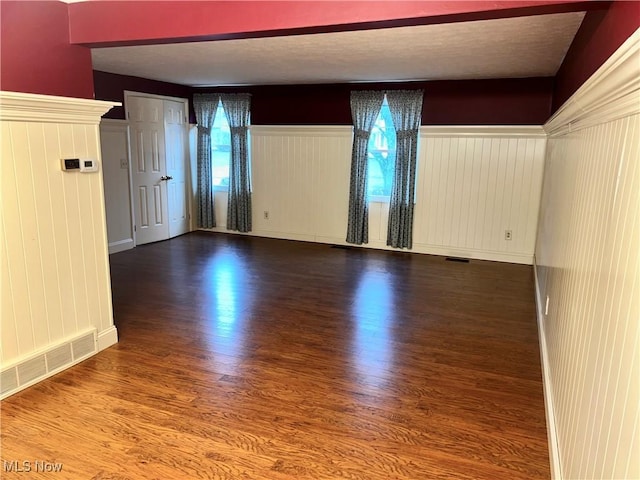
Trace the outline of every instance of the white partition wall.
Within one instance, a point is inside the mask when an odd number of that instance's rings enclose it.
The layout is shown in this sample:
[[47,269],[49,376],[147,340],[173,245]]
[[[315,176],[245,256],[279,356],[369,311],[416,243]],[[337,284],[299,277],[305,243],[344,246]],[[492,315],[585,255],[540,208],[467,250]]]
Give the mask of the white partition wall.
[[545,126],[550,135],[547,154],[536,254],[537,295],[552,467],[556,479],[640,479],[640,129],[640,30],[636,32],[559,111]]
[[103,119],[100,124],[101,151],[103,163],[102,167],[104,184],[107,228],[109,253],[115,253],[135,247],[134,235],[131,185],[129,127],[128,122],[124,120]]
[[100,151],[98,125],[101,117],[114,103],[0,91],[0,121],[2,140],[1,185],[2,219],[0,236],[1,280],[1,324],[2,398],[69,366],[118,341],[112,311],[102,174],[101,170],[92,173],[64,172],[61,167],[61,158],[85,158],[100,161]]
[[[422,127],[420,135],[413,252],[532,264],[546,137],[542,127],[462,127]],[[347,220],[352,133],[351,126],[252,126],[253,235],[339,244],[345,244]],[[371,202],[369,216],[369,247],[386,249],[388,203]],[[217,231],[223,231],[226,223],[226,192],[216,192]],[[511,240],[504,239],[507,229],[512,235]]]

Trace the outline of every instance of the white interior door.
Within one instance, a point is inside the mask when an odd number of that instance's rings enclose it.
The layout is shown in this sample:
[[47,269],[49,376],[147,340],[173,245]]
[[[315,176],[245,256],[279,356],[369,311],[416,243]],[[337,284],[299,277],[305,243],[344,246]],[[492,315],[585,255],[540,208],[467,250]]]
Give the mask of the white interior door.
[[167,198],[167,179],[165,153],[164,118],[164,109],[163,100],[154,98],[131,96],[127,96],[127,108],[131,132],[132,175],[136,241],[137,245],[168,239],[169,237],[168,205]]
[[188,185],[188,162],[187,123],[186,102],[164,100],[164,109],[165,138],[166,152],[166,174],[170,179],[166,182],[167,188],[169,223],[169,238],[189,232]]

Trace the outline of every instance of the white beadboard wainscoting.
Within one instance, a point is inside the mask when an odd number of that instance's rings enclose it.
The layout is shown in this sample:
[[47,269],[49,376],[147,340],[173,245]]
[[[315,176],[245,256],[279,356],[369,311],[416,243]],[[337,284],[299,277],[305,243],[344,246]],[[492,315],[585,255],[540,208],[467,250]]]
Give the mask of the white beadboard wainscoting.
[[0,92],[0,122],[2,139],[1,192],[2,219],[0,236],[1,280],[1,332],[2,397],[10,395],[118,341],[112,311],[102,173],[63,172],[61,166],[61,158],[88,158],[100,161],[98,124],[101,117],[115,103],[7,92]]
[[588,80],[545,126],[550,135],[547,152],[536,253],[536,286],[552,469],[555,479],[640,479],[640,93],[640,29]]
[[[422,127],[420,134],[413,246],[412,252],[532,264],[546,141],[546,135],[542,127],[457,126],[453,127]],[[253,228],[252,235],[345,245],[347,221],[352,132],[351,126],[251,126]],[[369,247],[386,249],[388,203],[371,202],[369,213]],[[226,231],[227,192],[221,191],[215,193],[216,231]],[[512,232],[512,240],[505,240],[505,230]]]

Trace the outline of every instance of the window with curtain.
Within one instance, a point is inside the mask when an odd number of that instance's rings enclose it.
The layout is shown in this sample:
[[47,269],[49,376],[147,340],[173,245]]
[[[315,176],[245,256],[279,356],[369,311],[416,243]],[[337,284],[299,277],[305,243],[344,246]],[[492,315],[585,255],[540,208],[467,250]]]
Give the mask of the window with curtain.
[[229,170],[231,158],[231,136],[229,124],[221,101],[219,101],[216,112],[215,119],[210,132],[211,139],[212,175],[212,187],[224,190],[229,187]]
[[368,175],[367,196],[369,201],[389,201],[393,181],[396,155],[396,133],[386,95],[383,104],[377,117],[371,132],[368,143],[367,163]]
[[387,239],[387,245],[397,248],[412,248],[412,241],[417,163],[417,153],[423,101],[423,90],[398,90],[387,92],[387,98],[397,137],[396,150],[396,161],[393,184],[390,197]]
[[[212,164],[212,186],[217,189],[223,191],[227,189],[229,185],[231,154],[231,132],[229,124],[222,102],[220,101],[217,106],[215,118],[210,134],[211,138]],[[250,157],[250,132],[248,133],[249,143],[249,159]],[[250,163],[249,165],[249,173],[250,171]]]
[[411,248],[415,195],[417,150],[423,98],[423,90],[393,90],[389,91],[351,91],[350,101],[354,132],[352,148],[348,217],[346,242],[356,244],[368,243],[368,202],[389,200],[389,215],[387,237],[387,245],[397,248]]
[[242,232],[248,232],[252,230],[251,205],[251,176],[249,142],[249,134],[251,95],[243,93],[235,94],[221,94],[220,98],[230,130],[231,148],[231,160],[229,164],[228,198],[227,213],[227,229]]

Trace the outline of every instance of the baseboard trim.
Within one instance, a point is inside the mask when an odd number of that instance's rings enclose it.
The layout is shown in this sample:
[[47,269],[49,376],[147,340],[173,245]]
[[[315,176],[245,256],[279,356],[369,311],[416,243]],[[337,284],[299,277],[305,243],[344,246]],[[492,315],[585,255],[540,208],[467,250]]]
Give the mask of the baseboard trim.
[[108,248],[109,254],[112,254],[127,250],[134,248],[135,244],[134,243],[133,238],[126,239],[114,242],[108,244]]
[[367,244],[361,245],[348,244],[342,237],[319,236],[307,234],[295,234],[258,230],[246,233],[230,231],[223,227],[215,227],[210,229],[199,229],[203,231],[268,238],[338,245],[345,245],[357,248],[364,248],[391,251],[403,251],[411,253],[441,256],[450,256],[467,258],[477,260],[493,261],[516,264],[533,265],[533,254],[521,253],[500,252],[481,250],[462,249],[453,247],[445,247],[427,244],[414,243],[412,250],[400,250],[387,246],[385,242],[371,241]]
[[115,326],[112,326],[107,329],[99,333],[97,337],[98,351],[101,351],[117,343],[118,341],[118,335],[117,330]]
[[537,267],[534,256],[533,263],[535,291],[536,314],[537,320],[540,352],[542,372],[544,398],[548,441],[549,456],[551,475],[551,480],[562,480],[562,472],[560,460],[560,453],[558,444],[556,422],[554,411],[554,402],[553,391],[549,366],[549,360],[544,327],[544,305],[542,299],[537,271]]
[[[427,244],[414,243],[414,247],[411,251],[417,253],[450,257],[458,257],[479,260],[502,262],[506,263],[532,265],[533,260],[532,254],[503,252],[484,250],[464,249],[453,247],[444,247]],[[382,248],[390,250],[397,250],[385,245]]]

